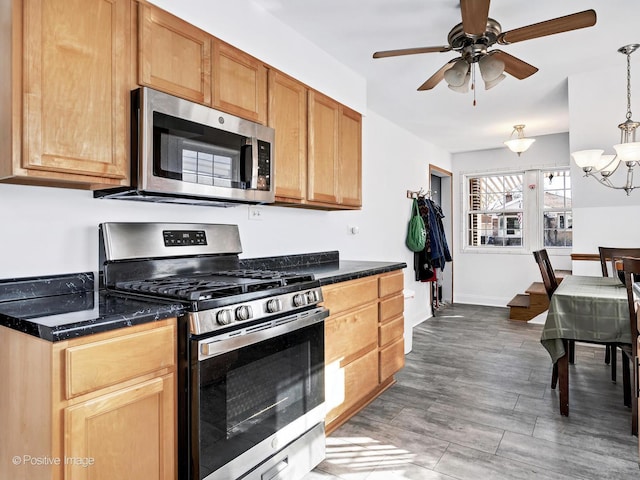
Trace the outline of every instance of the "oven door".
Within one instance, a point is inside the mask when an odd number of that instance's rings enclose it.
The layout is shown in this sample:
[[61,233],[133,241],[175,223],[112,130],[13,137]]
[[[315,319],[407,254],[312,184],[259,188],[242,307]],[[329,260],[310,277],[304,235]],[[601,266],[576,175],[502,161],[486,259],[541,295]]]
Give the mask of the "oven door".
[[213,337],[192,341],[193,354],[191,370],[191,465],[194,471],[192,478],[209,480],[237,478],[274,455],[281,449],[324,421],[324,320],[329,312],[320,306],[310,310]]

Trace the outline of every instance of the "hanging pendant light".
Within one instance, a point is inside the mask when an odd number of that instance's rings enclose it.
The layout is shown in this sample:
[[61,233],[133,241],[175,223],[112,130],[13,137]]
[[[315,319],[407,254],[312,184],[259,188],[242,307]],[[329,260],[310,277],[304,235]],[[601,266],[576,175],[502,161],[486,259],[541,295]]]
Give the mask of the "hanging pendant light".
[[524,138],[524,131],[525,125],[520,124],[518,125],[514,125],[511,137],[516,133],[518,137],[505,141],[504,143],[511,151],[517,153],[518,157],[519,156],[528,149],[535,141],[535,139],[529,138]]
[[[640,124],[631,119],[631,79],[630,56],[640,45],[635,43],[618,48],[618,52],[625,54],[627,58],[627,107],[626,120],[618,126],[621,133],[621,143],[613,146],[617,155],[603,155],[604,150],[597,149],[577,151],[571,154],[576,165],[582,169],[586,176],[590,176],[606,187],[624,190],[628,196],[631,191],[638,187],[633,184],[633,168],[640,164],[640,142],[636,142],[636,131]],[[611,181],[610,177],[616,170],[622,161],[628,167],[625,184],[617,186]],[[600,173],[600,178],[595,174]]]

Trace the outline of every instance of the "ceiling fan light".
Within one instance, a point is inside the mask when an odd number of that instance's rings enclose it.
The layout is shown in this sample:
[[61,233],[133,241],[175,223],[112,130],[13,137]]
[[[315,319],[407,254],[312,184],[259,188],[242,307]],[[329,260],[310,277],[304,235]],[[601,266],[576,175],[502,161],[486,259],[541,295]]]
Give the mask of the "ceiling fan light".
[[575,152],[571,154],[571,156],[578,167],[585,169],[592,169],[600,163],[602,155],[605,150],[599,149],[593,149],[589,150],[584,150]]
[[448,88],[456,92],[461,93],[466,93],[469,91],[470,81],[470,75],[471,74],[467,73],[463,82],[462,85],[458,86],[448,85]]
[[501,75],[496,78],[496,79],[489,81],[485,81],[485,90],[488,90],[492,88],[506,78],[506,74],[501,74]]
[[450,68],[444,73],[444,78],[447,83],[450,87],[459,87],[463,86],[466,81],[466,77],[469,70],[469,65],[464,59],[460,59]]
[[496,58],[492,55],[486,55],[480,59],[478,63],[480,71],[482,78],[485,83],[492,82],[498,79],[504,73],[505,65],[503,61],[498,58]]

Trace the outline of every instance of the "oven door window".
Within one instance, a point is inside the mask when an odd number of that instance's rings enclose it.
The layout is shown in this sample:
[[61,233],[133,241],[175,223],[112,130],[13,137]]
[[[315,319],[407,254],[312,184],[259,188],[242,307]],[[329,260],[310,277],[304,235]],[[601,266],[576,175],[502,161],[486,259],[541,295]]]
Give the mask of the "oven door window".
[[164,178],[179,180],[184,182],[223,187],[246,189],[251,188],[252,166],[251,139],[246,137],[157,112],[153,112],[154,153],[153,158],[154,175]]
[[198,392],[194,400],[193,411],[200,414],[194,416],[194,431],[198,431],[199,454],[200,478],[205,477],[274,433],[319,405],[324,401],[324,330],[322,322],[255,344],[240,348],[232,352],[201,361],[194,371],[194,385]]

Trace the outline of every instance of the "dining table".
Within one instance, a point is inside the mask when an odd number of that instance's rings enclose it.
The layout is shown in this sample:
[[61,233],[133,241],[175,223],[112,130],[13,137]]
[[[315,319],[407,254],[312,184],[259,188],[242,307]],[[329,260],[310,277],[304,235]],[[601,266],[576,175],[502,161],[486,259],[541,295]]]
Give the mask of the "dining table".
[[541,342],[551,357],[552,362],[558,366],[558,380],[560,413],[565,416],[569,416],[569,358],[567,345],[569,340],[598,344],[617,343],[631,343],[631,336],[626,286],[616,277],[608,277],[573,275],[566,275],[551,297],[548,312],[541,336]]

